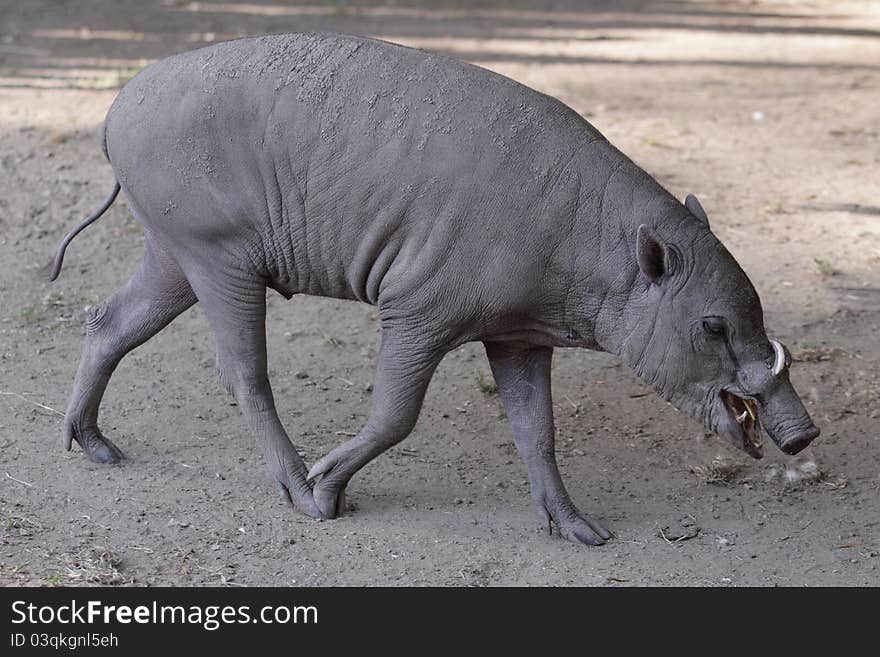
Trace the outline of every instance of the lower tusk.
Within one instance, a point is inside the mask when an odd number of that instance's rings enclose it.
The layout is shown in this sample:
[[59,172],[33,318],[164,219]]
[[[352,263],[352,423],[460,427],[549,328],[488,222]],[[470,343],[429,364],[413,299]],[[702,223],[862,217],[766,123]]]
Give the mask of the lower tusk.
[[742,424],[748,416],[748,411],[744,411],[741,415],[736,417],[736,420],[738,424]]
[[781,343],[772,339],[770,341],[775,353],[775,358],[772,370],[773,376],[777,376],[783,371],[785,364],[785,350]]

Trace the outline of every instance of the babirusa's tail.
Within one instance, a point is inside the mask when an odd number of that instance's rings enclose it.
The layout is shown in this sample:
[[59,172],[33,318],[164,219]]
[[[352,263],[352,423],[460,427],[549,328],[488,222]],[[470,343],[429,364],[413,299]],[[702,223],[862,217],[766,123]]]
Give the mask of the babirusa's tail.
[[66,249],[69,244],[80,232],[91,224],[104,214],[114,202],[120,190],[120,185],[118,181],[114,181],[114,186],[112,191],[101,206],[92,214],[68,233],[61,242],[54,258],[49,275],[49,280],[54,281],[59,275],[62,265]]

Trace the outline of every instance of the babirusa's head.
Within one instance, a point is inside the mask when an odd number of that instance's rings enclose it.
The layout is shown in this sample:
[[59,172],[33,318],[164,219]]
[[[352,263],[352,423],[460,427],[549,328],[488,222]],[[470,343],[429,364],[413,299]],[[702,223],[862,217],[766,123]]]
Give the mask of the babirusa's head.
[[638,229],[635,247],[638,272],[629,307],[630,319],[621,353],[627,363],[665,399],[755,458],[763,457],[762,432],[766,432],[784,453],[795,455],[820,434],[788,378],[792,358],[784,345],[766,335],[761,304],[755,289],[737,262],[708,228],[708,219],[696,199],[690,195],[681,209],[684,228],[667,233],[643,223]]

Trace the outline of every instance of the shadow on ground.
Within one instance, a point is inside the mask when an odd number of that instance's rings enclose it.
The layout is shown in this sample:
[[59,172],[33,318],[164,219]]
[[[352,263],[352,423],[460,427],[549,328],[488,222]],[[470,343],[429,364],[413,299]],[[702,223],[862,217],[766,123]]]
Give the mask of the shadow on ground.
[[[425,39],[471,40],[473,47],[450,48],[448,44],[430,44],[433,50],[451,52],[464,59],[485,62],[530,62],[538,64],[631,65],[634,60],[609,56],[582,56],[551,47],[555,41],[563,46],[578,42],[639,40],[639,33],[674,30],[698,33],[879,38],[879,30],[828,24],[846,17],[820,14],[763,12],[683,0],[676,2],[535,2],[516,0],[504,3],[442,0],[425,7],[418,2],[388,3],[371,1],[294,3],[276,2],[186,2],[178,0],[122,0],[109,4],[106,12],[85,11],[88,0],[60,3],[33,2],[17,3],[6,11],[0,26],[0,88],[20,87],[94,89],[118,87],[150,61],[216,41],[264,33],[330,30],[416,43]],[[798,69],[814,67],[825,70],[874,70],[880,67],[868,64],[789,61],[767,56],[756,61],[679,56],[636,60],[643,65]],[[512,41],[519,45],[515,50],[501,46]]]

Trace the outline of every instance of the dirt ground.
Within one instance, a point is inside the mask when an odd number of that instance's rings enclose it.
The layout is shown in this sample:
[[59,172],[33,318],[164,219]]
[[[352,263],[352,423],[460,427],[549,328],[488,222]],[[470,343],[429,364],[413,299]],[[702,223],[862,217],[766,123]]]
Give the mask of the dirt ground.
[[[3,1],[0,13],[0,584],[281,585],[880,585],[880,114],[880,4],[868,2],[587,2],[524,0],[279,3],[259,0],[232,3],[165,0]],[[289,510],[278,497],[238,410],[216,380],[212,336],[198,306],[122,361],[102,405],[102,427],[130,457],[122,467],[99,466],[61,448],[61,417],[77,366],[86,311],[124,282],[139,262],[143,234],[121,202],[73,244],[60,280],[51,285],[38,275],[66,230],[97,206],[111,187],[112,173],[99,150],[98,127],[120,86],[148,61],[210,42],[250,34],[310,30],[353,32],[454,54],[561,98],[681,198],[694,191],[710,213],[714,230],[744,266],[763,298],[769,332],[789,344],[797,360],[792,376],[823,434],[809,451],[790,459],[771,446],[763,462],[734,451],[656,398],[612,356],[584,351],[558,350],[554,376],[559,464],[575,502],[618,535],[605,546],[590,549],[538,533],[526,480],[498,399],[476,383],[491,376],[480,346],[471,344],[447,356],[433,382],[413,436],[356,475],[347,492],[352,512],[339,520],[319,523]],[[365,419],[378,334],[375,308],[305,296],[289,302],[270,296],[270,367],[280,414],[293,440],[310,463],[355,432]]]

